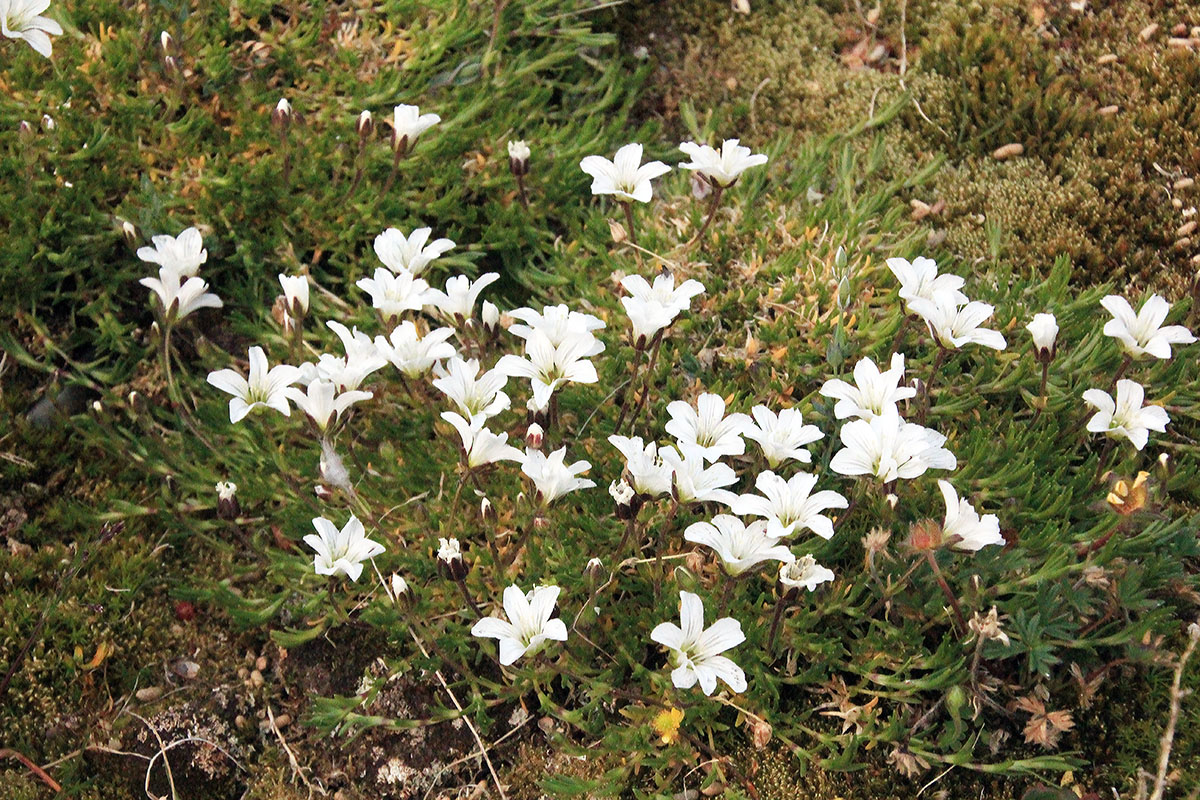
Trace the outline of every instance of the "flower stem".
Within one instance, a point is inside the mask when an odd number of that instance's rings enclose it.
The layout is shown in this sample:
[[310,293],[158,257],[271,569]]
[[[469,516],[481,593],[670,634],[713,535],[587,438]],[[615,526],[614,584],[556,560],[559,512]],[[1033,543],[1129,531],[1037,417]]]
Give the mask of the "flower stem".
[[1040,404],[1037,409],[1033,419],[1034,422],[1039,418],[1048,402],[1047,387],[1048,381],[1049,361],[1042,361],[1042,372],[1039,391],[1039,395]]
[[171,337],[172,327],[170,323],[164,321],[162,328],[162,337],[160,345],[160,360],[167,386],[168,397],[173,406],[181,404],[175,384],[171,359]]
[[407,147],[397,147],[395,150],[392,166],[388,177],[386,181],[381,194],[385,195],[389,193],[393,186],[397,177],[399,166],[407,151]]
[[672,503],[665,520],[658,528],[656,539],[655,566],[654,594],[656,602],[660,597],[662,578],[662,560],[667,530],[671,527],[679,508],[679,501],[673,498]]
[[933,551],[928,549],[925,553],[926,559],[930,566],[936,580],[943,593],[949,602],[954,614],[960,634],[966,635],[968,627],[958,599],[953,592],[944,577],[938,565]]
[[518,187],[520,200],[525,211],[528,212],[530,208],[530,204],[528,198],[523,175],[516,175],[516,180]]
[[708,229],[712,222],[718,209],[725,187],[716,184],[713,190],[706,217],[700,229],[689,243],[689,246],[700,241]]
[[1126,353],[1122,362],[1116,373],[1115,373],[1109,388],[1109,394],[1112,394],[1121,378],[1123,378],[1129,367],[1131,366],[1133,359],[1132,355]]
[[780,597],[777,601],[771,624],[766,647],[768,656],[772,655],[774,650],[774,646],[783,615],[790,603],[785,595]]
[[630,399],[633,395],[634,384],[636,383],[645,350],[644,342],[640,344],[635,341],[634,347],[635,351],[633,369],[628,385],[614,430],[619,432],[630,404]]
[[648,364],[643,374],[643,389],[633,416],[630,427],[631,432],[636,425],[641,413],[646,406],[651,386],[651,382],[664,337],[665,328],[656,333],[652,346],[653,348]]
[[640,268],[642,265],[642,258],[637,239],[632,208],[632,204],[627,201],[622,203],[627,224],[630,242],[634,245],[637,262]]
[[912,319],[912,315],[906,314],[904,317],[891,346],[891,352],[896,353],[901,345],[910,323]]
[[465,578],[456,581],[459,588],[465,601],[471,609],[477,619],[482,619],[483,616],[477,604],[470,594],[465,583]]
[[636,515],[626,521],[626,527],[622,538],[615,552],[618,557],[623,553],[627,545],[631,539],[636,542],[636,535],[637,520]]
[[926,382],[923,401],[918,420],[919,424],[924,424],[931,404],[931,395],[934,384],[947,355],[947,349],[940,346],[930,373],[929,380]]

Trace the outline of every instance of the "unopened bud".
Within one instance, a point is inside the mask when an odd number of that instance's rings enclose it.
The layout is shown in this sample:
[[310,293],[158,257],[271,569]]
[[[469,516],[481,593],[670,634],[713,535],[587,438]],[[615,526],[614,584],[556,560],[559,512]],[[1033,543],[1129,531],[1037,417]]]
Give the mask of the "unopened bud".
[[481,501],[480,508],[480,515],[482,520],[490,523],[496,521],[497,515],[493,505],[488,498],[484,497]]
[[57,127],[55,120],[48,114],[44,114],[41,120],[42,128],[47,132],[53,132]]
[[121,228],[122,235],[130,248],[136,248],[139,244],[141,240],[141,235],[136,225],[128,221],[122,221]]
[[895,493],[889,493],[885,496],[885,500],[891,510],[893,510],[897,507],[899,498]]
[[601,582],[604,577],[604,567],[602,562],[599,558],[593,557],[587,563],[584,569],[583,573],[589,584],[591,591],[594,592]]
[[317,498],[323,501],[330,501],[335,497],[334,492],[324,485],[318,484],[314,486],[314,493]]
[[360,114],[356,122],[355,128],[361,142],[365,142],[373,134],[374,128],[374,122],[372,114],[369,110],[363,110]]
[[292,106],[286,98],[281,98],[272,112],[271,115],[272,124],[283,132],[286,132],[292,120],[293,114]]
[[143,396],[135,390],[129,393],[127,400],[130,409],[135,416],[139,415],[145,411],[145,401]]
[[34,129],[27,120],[21,120],[18,126],[18,135],[21,140],[27,141],[33,138],[34,133]]
[[533,523],[533,527],[537,530],[544,530],[549,527],[549,522],[547,518],[539,512],[534,516]]
[[1156,462],[1155,470],[1159,479],[1164,483],[1174,474],[1174,463],[1170,458],[1169,454],[1164,452],[1160,454]]
[[528,173],[531,151],[527,144],[522,140],[508,141],[507,146],[510,162],[510,169],[513,175],[517,177],[522,177]]
[[219,518],[227,520],[234,519],[240,516],[241,512],[236,496],[237,486],[231,482],[219,482],[214,486],[218,496],[217,509],[217,514]]
[[489,301],[484,301],[482,305],[480,318],[482,323],[485,335],[490,338],[495,338],[499,332],[500,313],[498,307]]
[[174,51],[174,38],[165,30],[160,32],[160,44],[164,55],[171,55]]
[[393,574],[391,578],[391,590],[393,601],[399,606],[403,608],[411,608],[415,601],[415,597],[410,587],[403,577],[397,574]]
[[525,441],[528,448],[535,450],[540,450],[544,441],[544,430],[542,426],[536,422],[528,426]]
[[628,482],[623,480],[610,482],[609,492],[616,505],[616,515],[619,520],[625,521],[632,518],[637,514],[633,506],[637,495]]

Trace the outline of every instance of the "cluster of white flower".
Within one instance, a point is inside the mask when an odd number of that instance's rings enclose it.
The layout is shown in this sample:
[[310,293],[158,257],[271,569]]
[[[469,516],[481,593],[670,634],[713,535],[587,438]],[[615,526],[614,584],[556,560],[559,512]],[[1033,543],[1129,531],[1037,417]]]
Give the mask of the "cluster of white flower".
[[63,35],[63,29],[58,22],[41,14],[49,7],[51,0],[0,0],[0,33],[11,39],[23,39],[38,53],[46,58],[50,58],[52,53],[50,35]]
[[185,230],[177,237],[159,235],[152,238],[154,247],[141,247],[136,254],[141,260],[159,265],[158,277],[148,277],[140,280],[140,284],[151,290],[158,303],[157,310],[167,325],[186,317],[198,309],[208,307],[220,308],[224,304],[216,295],[208,292],[208,284],[198,276],[199,268],[207,259],[207,252],[203,247],[202,237],[197,229],[193,227]]

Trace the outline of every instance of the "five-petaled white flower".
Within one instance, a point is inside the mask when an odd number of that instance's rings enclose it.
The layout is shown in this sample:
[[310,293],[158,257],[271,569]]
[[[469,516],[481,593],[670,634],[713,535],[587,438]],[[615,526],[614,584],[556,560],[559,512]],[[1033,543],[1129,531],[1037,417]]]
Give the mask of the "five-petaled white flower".
[[835,453],[829,467],[843,476],[874,475],[885,483],[900,479],[912,479],[932,468],[953,470],[958,466],[954,454],[943,447],[946,437],[920,425],[905,422],[895,413],[887,413],[868,420],[855,419],[844,424],[839,435],[844,448]]
[[217,295],[207,292],[208,283],[199,277],[190,277],[181,282],[181,274],[169,267],[160,267],[158,278],[148,277],[140,279],[139,283],[150,289],[160,304],[165,319],[168,323],[181,320],[197,310],[204,307],[220,308],[224,304]]
[[305,392],[294,386],[290,386],[284,390],[285,395],[310,417],[320,431],[324,432],[332,421],[338,419],[352,404],[373,398],[373,393],[355,390],[344,391],[339,394],[333,382],[322,379],[309,382]]
[[972,505],[965,499],[960,499],[954,488],[948,481],[938,480],[937,484],[945,502],[946,512],[942,533],[946,540],[950,540],[950,546],[960,550],[975,552],[988,545],[1005,545],[1005,538],[1000,534],[998,518],[993,514],[988,514],[981,517]]
[[708,629],[704,628],[704,609],[701,597],[686,591],[680,591],[680,627],[670,622],[658,624],[651,633],[651,639],[669,650],[672,682],[676,688],[689,689],[698,682],[706,695],[710,695],[715,691],[718,679],[725,682],[735,694],[745,691],[747,684],[743,670],[729,658],[720,654],[744,642],[745,638],[739,621],[730,617],[719,618]]
[[398,273],[406,271],[417,277],[426,269],[431,262],[444,254],[455,246],[454,242],[443,237],[429,242],[432,231],[430,227],[422,227],[414,230],[407,236],[397,228],[388,228],[377,236],[374,241],[374,251],[382,263],[392,271]]
[[687,443],[679,443],[678,448],[668,446],[659,451],[662,459],[672,473],[672,494],[681,504],[711,501],[720,502],[728,507],[737,496],[723,488],[736,483],[737,477],[732,468],[720,462],[708,465],[702,449]]
[[341,391],[358,389],[364,379],[387,364],[387,360],[377,347],[371,337],[355,328],[351,330],[336,320],[330,320],[325,324],[336,333],[343,345],[346,357],[338,357],[331,354],[321,354],[316,363],[309,362],[301,365],[298,382],[306,385],[317,379],[329,380]]
[[625,460],[625,470],[629,476],[633,487],[638,493],[653,497],[671,493],[672,479],[672,469],[664,463],[658,452],[658,445],[654,442],[644,443],[641,437],[628,437],[612,434],[607,440],[622,454]]
[[866,356],[859,360],[853,369],[854,385],[838,379],[827,380],[819,391],[821,395],[837,400],[834,409],[835,418],[842,419],[853,417],[867,419],[892,411],[898,411],[897,402],[915,397],[917,389],[901,385],[904,379],[904,355],[895,352],[891,358],[890,369],[881,372],[873,360]]
[[680,442],[698,447],[708,461],[715,461],[726,455],[742,455],[745,451],[745,443],[742,437],[744,432],[751,423],[750,417],[742,412],[725,415],[726,403],[722,397],[713,393],[703,393],[697,399],[696,408],[683,401],[676,400],[668,404],[667,411],[671,418],[665,426],[665,430]]
[[719,151],[708,145],[702,145],[692,142],[681,143],[678,148],[692,159],[688,162],[679,164],[679,168],[693,170],[709,179],[713,183],[724,188],[731,186],[749,168],[767,163],[768,157],[764,154],[752,154],[750,148],[740,145],[739,139],[725,139]]
[[195,227],[188,227],[176,237],[168,235],[157,235],[152,237],[153,248],[144,246],[138,249],[137,257],[145,262],[156,263],[161,267],[171,269],[181,276],[193,277],[197,274],[200,266],[207,261],[207,252],[204,248],[201,235]]
[[471,631],[472,635],[482,638],[494,638],[498,640],[500,663],[505,666],[511,665],[523,655],[533,655],[540,651],[548,641],[566,641],[568,637],[567,627],[561,619],[551,617],[561,588],[555,586],[537,586],[526,594],[515,583],[504,590],[503,599],[504,610],[508,621],[495,617],[487,617],[477,621]]
[[290,276],[280,273],[278,278],[284,293],[288,312],[293,316],[305,315],[309,308],[310,296],[308,276],[304,275]]
[[540,408],[545,408],[554,392],[563,384],[569,382],[590,384],[599,381],[594,364],[586,358],[593,347],[594,337],[589,333],[570,336],[556,346],[542,330],[534,330],[526,341],[525,358],[512,354],[506,354],[497,363],[496,370],[511,377],[524,377],[531,381],[534,403]]
[[395,146],[402,149],[411,148],[422,133],[441,121],[439,115],[431,113],[420,114],[418,106],[414,105],[401,104],[394,107],[393,114],[393,141]]
[[541,312],[525,307],[510,311],[509,316],[523,324],[513,324],[508,329],[510,333],[528,341],[537,330],[545,335],[556,348],[571,337],[585,337],[591,345],[584,354],[588,358],[604,351],[604,344],[594,337],[593,331],[606,328],[606,323],[593,315],[571,310],[564,304],[554,306],[545,306]]
[[806,528],[827,540],[835,534],[832,521],[821,513],[829,509],[842,509],[848,506],[846,498],[833,490],[825,490],[812,494],[818,477],[801,471],[788,480],[770,471],[764,471],[757,476],[755,484],[761,495],[744,494],[735,499],[730,507],[738,515],[762,517],[766,522],[768,535],[774,538],[786,537]]
[[653,161],[641,166],[643,148],[641,144],[631,143],[620,148],[612,161],[594,154],[586,157],[580,162],[580,169],[592,177],[591,191],[594,195],[611,194],[622,202],[649,202],[652,197],[651,181],[670,171],[671,167],[659,161]]
[[576,476],[590,469],[591,465],[588,461],[580,460],[569,465],[565,464],[566,448],[562,447],[547,456],[539,450],[527,449],[522,466],[522,472],[532,480],[542,505],[548,505],[557,499],[575,490],[594,487],[594,481]]
[[1153,294],[1143,304],[1136,316],[1131,306],[1125,298],[1115,295],[1106,296],[1101,302],[1102,306],[1113,315],[1113,319],[1108,321],[1102,330],[1105,335],[1118,339],[1127,353],[1135,358],[1147,355],[1160,359],[1169,359],[1172,354],[1171,345],[1196,342],[1196,338],[1186,327],[1178,325],[1162,326],[1170,310],[1170,304],[1159,295]]
[[507,433],[495,434],[486,428],[487,417],[481,414],[473,415],[469,420],[454,411],[441,412],[440,417],[450,423],[459,434],[468,467],[474,469],[480,466],[504,460],[521,462],[525,460],[524,454],[518,449],[508,444]]
[[752,422],[748,424],[743,434],[745,438],[758,444],[770,467],[775,468],[791,458],[809,464],[813,456],[803,447],[822,438],[824,434],[816,426],[803,424],[801,411],[795,408],[783,409],[777,414],[764,405],[758,405],[751,409]]
[[482,290],[487,286],[499,279],[499,274],[493,272],[482,275],[473,282],[466,276],[460,275],[449,278],[445,285],[445,291],[431,288],[426,294],[425,305],[437,309],[447,316],[463,320],[471,318],[474,312],[474,307]]
[[450,399],[468,416],[482,415],[492,417],[509,408],[511,400],[503,390],[508,380],[508,376],[495,368],[480,375],[480,366],[477,359],[464,360],[456,356],[448,359],[444,368],[440,364],[435,367],[436,378],[432,381],[433,386],[441,391]]
[[685,540],[710,547],[717,553],[728,575],[737,576],[766,561],[790,561],[795,558],[786,545],[780,543],[779,538],[768,535],[766,522],[759,520],[753,521],[748,525],[735,516],[720,514],[713,517],[711,522],[703,521],[694,523],[685,530],[684,536]]
[[402,373],[409,377],[415,378],[425,373],[438,361],[454,357],[456,353],[454,346],[447,341],[454,333],[453,328],[445,327],[429,331],[425,336],[421,337],[415,324],[409,320],[405,320],[393,330],[388,338],[381,336],[375,337],[375,345],[378,351]]
[[340,572],[356,583],[363,570],[363,562],[383,553],[385,549],[383,545],[367,538],[363,524],[352,514],[345,525],[340,531],[334,523],[323,517],[313,518],[312,523],[318,534],[308,534],[302,540],[316,551],[314,566],[316,574],[333,576]]
[[640,342],[651,337],[671,324],[679,314],[689,308],[692,298],[705,292],[704,286],[696,280],[688,279],[676,287],[674,274],[664,269],[655,278],[652,284],[639,275],[627,275],[621,281],[621,285],[630,295],[620,299],[631,321],[635,338]]
[[1127,438],[1139,452],[1146,446],[1149,430],[1164,432],[1170,419],[1163,407],[1152,405],[1143,406],[1145,394],[1143,386],[1133,380],[1123,379],[1117,382],[1115,399],[1105,391],[1091,388],[1083,393],[1083,400],[1098,411],[1087,422],[1087,430],[1094,433],[1103,433],[1112,438]]
[[222,391],[232,395],[229,405],[231,423],[236,423],[245,417],[251,410],[261,407],[273,408],[286,416],[291,416],[286,388],[298,380],[300,372],[297,367],[281,364],[269,369],[267,359],[262,348],[256,346],[249,348],[249,381],[233,368],[210,372],[206,381]]
[[916,299],[934,300],[939,295],[948,295],[954,304],[965,304],[969,299],[960,291],[965,281],[961,277],[949,274],[938,275],[936,262],[926,257],[918,257],[911,262],[902,258],[889,258],[886,263],[900,284],[899,296],[906,301],[908,313],[917,313],[910,302]]
[[356,285],[371,296],[373,306],[386,319],[402,315],[406,311],[416,311],[422,309],[428,301],[429,286],[423,279],[415,277],[410,271],[402,270],[395,272],[381,267],[376,269],[373,278],[364,278],[357,281]]
[[1055,342],[1059,329],[1056,319],[1052,313],[1037,313],[1026,327],[1029,332],[1033,341],[1039,360],[1048,362],[1054,355],[1056,348]]
[[979,327],[993,315],[994,307],[989,304],[974,301],[959,305],[949,293],[939,293],[933,299],[915,298],[909,302],[909,309],[925,321],[930,332],[945,349],[957,349],[967,344],[976,344],[998,350],[1006,349],[1006,341],[999,331]]
[[782,563],[780,567],[778,578],[780,584],[787,589],[797,589],[804,588],[811,592],[815,590],[817,585],[834,579],[834,573],[827,568],[817,563],[814,557],[810,553],[794,561]]
[[0,0],[0,33],[11,39],[23,39],[38,53],[46,58],[51,58],[52,46],[49,35],[62,35],[63,30],[57,21],[40,14],[50,6],[50,0]]

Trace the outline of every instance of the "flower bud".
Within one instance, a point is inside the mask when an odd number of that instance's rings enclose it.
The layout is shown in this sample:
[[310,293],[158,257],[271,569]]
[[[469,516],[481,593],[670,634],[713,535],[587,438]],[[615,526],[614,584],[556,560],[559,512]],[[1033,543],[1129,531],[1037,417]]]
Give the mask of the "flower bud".
[[309,307],[309,284],[307,276],[303,275],[295,276],[290,276],[280,273],[278,279],[284,292],[285,302],[285,308],[293,317],[302,317],[307,314]]
[[480,513],[481,519],[485,522],[492,523],[497,519],[497,515],[493,505],[488,498],[484,497],[481,501],[480,508]]
[[464,580],[467,574],[467,566],[463,558],[459,542],[456,538],[439,538],[439,548],[437,554],[437,567],[440,574],[457,582]]
[[21,140],[27,141],[33,138],[34,134],[33,128],[27,120],[21,120],[18,126],[18,135]]
[[364,142],[372,136],[374,129],[374,122],[372,114],[369,110],[363,110],[360,114],[356,121],[355,130],[359,137],[361,142]]
[[1060,329],[1053,314],[1045,313],[1040,313],[1035,315],[1033,319],[1026,327],[1030,333],[1036,349],[1036,358],[1041,363],[1050,363],[1056,355],[1056,337]]
[[334,493],[326,486],[319,484],[314,486],[314,493],[317,498],[323,501],[329,501],[333,499]]
[[127,397],[128,404],[132,413],[137,416],[145,412],[146,406],[144,396],[135,390],[129,393]]
[[528,426],[525,438],[525,442],[528,448],[535,450],[540,450],[544,442],[544,431],[543,426],[535,422]]
[[170,55],[165,56],[163,61],[164,67],[164,71],[169,75],[176,75],[179,71],[179,67],[177,57]]
[[921,552],[935,550],[943,545],[943,533],[941,525],[932,519],[923,519],[915,522],[911,525],[907,544],[912,550]]
[[531,151],[525,141],[521,140],[507,142],[507,146],[510,162],[510,170],[515,177],[522,177],[528,173]]
[[391,578],[391,592],[393,600],[396,605],[406,609],[412,607],[415,602],[415,597],[413,592],[403,577],[394,573]]
[[1155,471],[1160,481],[1165,484],[1173,475],[1175,471],[1174,463],[1166,452],[1160,454],[1156,461]]
[[636,501],[636,495],[633,489],[627,481],[622,480],[610,482],[609,492],[616,505],[616,515],[619,520],[626,521],[637,515],[634,505]]
[[702,174],[697,171],[693,170],[690,177],[690,183],[691,193],[694,199],[701,201],[707,198],[712,193],[712,185]]
[[533,526],[535,530],[546,530],[549,526],[549,521],[540,511],[535,514],[533,521]]
[[43,114],[41,121],[42,128],[47,132],[51,132],[56,131],[57,125],[54,119],[48,114]]
[[291,105],[286,98],[281,98],[274,109],[271,114],[271,122],[285,134],[293,118],[293,110]]
[[500,328],[500,313],[498,307],[489,301],[484,300],[482,304],[481,313],[481,319],[485,335],[489,338],[497,338]]
[[603,580],[605,570],[602,562],[599,558],[593,557],[587,563],[584,569],[583,574],[587,580],[591,591],[594,593]]
[[164,55],[171,55],[174,51],[174,38],[166,31],[164,30],[160,32],[160,44]]
[[231,482],[219,482],[214,486],[218,496],[217,509],[217,514],[219,518],[227,520],[234,519],[241,515],[240,505],[236,499],[237,485]]

